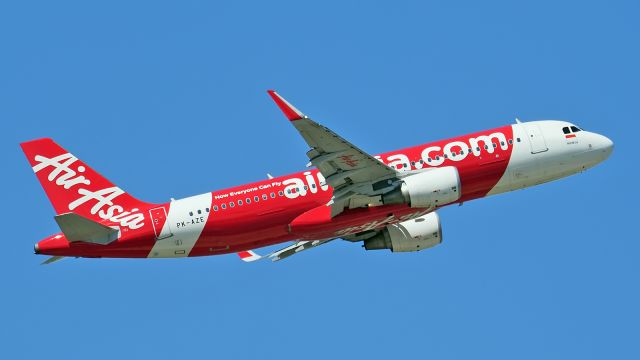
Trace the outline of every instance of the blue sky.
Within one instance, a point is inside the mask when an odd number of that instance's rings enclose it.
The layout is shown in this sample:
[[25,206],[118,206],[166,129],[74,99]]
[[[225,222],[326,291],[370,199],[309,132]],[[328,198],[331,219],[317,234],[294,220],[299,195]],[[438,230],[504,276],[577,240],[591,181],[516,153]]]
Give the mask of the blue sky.
[[[1,267],[4,285],[0,303],[0,356],[13,359],[54,358],[74,359],[153,358],[348,358],[429,357],[441,359],[639,358],[640,302],[637,221],[637,150],[640,48],[637,1],[508,1],[332,2],[130,2],[17,2],[0,4],[0,119],[4,125],[1,133],[4,251]],[[445,243],[434,249],[417,253],[366,252],[356,244],[334,243],[276,263],[243,264],[234,255],[172,260],[69,259],[46,267],[32,252],[33,243],[57,230],[52,209],[17,145],[23,141],[48,135],[123,188],[144,200],[159,202],[249,182],[297,171],[305,165],[307,147],[264,92],[274,87],[305,112],[372,154],[510,123],[515,119],[566,119],[610,137],[617,146],[610,160],[583,174],[549,184],[441,210]]]

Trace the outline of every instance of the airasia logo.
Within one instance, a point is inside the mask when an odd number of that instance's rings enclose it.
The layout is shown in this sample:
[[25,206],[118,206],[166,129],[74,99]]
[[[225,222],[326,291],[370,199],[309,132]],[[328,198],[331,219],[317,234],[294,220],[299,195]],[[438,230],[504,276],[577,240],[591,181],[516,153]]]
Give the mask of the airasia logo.
[[[430,146],[423,149],[420,154],[421,158],[417,161],[412,163],[407,155],[403,154],[398,154],[388,155],[386,159],[386,164],[392,168],[404,171],[411,170],[413,166],[416,169],[421,169],[425,167],[436,167],[442,165],[447,160],[458,162],[464,160],[467,156],[472,155],[478,158],[483,151],[492,154],[498,146],[503,150],[507,150],[509,145],[505,136],[502,132],[495,132],[488,135],[483,135],[469,138],[467,142],[461,141],[453,141],[443,146]],[[375,156],[378,160],[385,162],[380,156]]]
[[72,211],[81,205],[88,203],[94,203],[89,212],[93,215],[98,215],[101,219],[110,221],[132,229],[137,229],[143,226],[144,216],[136,207],[127,212],[122,206],[113,203],[115,199],[125,192],[116,186],[94,191],[88,190],[81,185],[91,185],[91,180],[82,175],[87,169],[81,165],[74,170],[70,166],[79,159],[69,153],[66,153],[55,157],[50,158],[40,155],[35,155],[34,160],[39,163],[32,167],[35,173],[47,168],[51,168],[47,180],[67,190],[75,187],[80,197],[68,204],[68,209]]
[[319,191],[327,191],[329,187],[326,183],[324,176],[318,171],[314,174],[310,171],[305,171],[303,174],[305,179],[297,178],[290,178],[281,182],[285,186],[284,193],[285,196],[290,199],[294,199],[300,196],[305,196],[309,192],[313,194],[317,193]]
[[[503,150],[507,150],[509,145],[506,136],[501,132],[495,132],[488,135],[481,135],[469,138],[466,142],[457,140],[446,144],[442,147],[438,146],[430,146],[423,149],[420,153],[420,159],[417,161],[411,161],[408,155],[401,153],[387,155],[385,160],[380,156],[375,156],[375,158],[392,168],[401,171],[417,170],[428,167],[436,167],[441,165],[447,160],[455,162],[461,161],[471,155],[478,157],[484,152],[491,154],[499,147]],[[287,198],[292,199],[306,195],[309,193],[316,194],[318,190],[327,191],[328,187],[322,174],[318,170],[314,175],[310,170],[303,173],[304,178],[293,177],[285,180],[281,183],[286,186],[284,191]],[[355,161],[348,156],[343,156],[342,159],[350,166],[356,166]]]

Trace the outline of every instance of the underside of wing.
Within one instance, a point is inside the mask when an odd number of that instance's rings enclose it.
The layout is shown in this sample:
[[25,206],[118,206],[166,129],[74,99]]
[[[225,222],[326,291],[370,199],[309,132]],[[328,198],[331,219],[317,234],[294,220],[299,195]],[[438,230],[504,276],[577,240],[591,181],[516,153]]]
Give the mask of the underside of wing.
[[264,256],[258,255],[255,251],[251,250],[239,252],[237,254],[244,262],[251,262],[263,259],[269,259],[275,262],[309,249],[325,244],[336,239],[331,237],[330,239],[326,239],[307,241],[298,241],[290,245]]

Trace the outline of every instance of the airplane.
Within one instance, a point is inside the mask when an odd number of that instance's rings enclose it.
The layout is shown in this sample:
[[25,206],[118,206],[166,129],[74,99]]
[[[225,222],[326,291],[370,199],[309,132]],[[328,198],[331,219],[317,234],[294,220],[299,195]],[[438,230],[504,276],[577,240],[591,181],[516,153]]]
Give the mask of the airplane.
[[[225,189],[158,204],[140,201],[112,183],[82,161],[48,138],[24,142],[21,147],[56,212],[55,220],[61,231],[35,243],[35,253],[52,256],[43,263],[51,263],[66,257],[102,258],[178,258],[236,253],[246,262],[267,259],[276,261],[338,239],[361,243],[365,250],[387,249],[393,252],[412,252],[430,248],[442,243],[442,229],[437,210],[442,207],[541,184],[585,171],[608,158],[613,150],[613,142],[605,136],[584,130],[570,122],[553,120],[521,122],[496,128],[375,155],[369,154],[331,130],[309,118],[273,90],[269,90],[268,94],[309,146],[307,170]],[[282,243],[291,244],[265,255],[260,255],[253,250]]]

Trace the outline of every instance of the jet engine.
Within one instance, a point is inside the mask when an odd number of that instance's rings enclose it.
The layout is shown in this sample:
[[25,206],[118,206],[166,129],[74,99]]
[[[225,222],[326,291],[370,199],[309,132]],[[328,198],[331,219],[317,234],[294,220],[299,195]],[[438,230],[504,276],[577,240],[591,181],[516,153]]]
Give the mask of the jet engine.
[[387,226],[376,235],[364,241],[364,246],[366,250],[372,250],[389,249],[393,252],[407,252],[418,251],[438,245],[442,242],[442,237],[441,226],[439,216],[434,212],[413,219]]
[[414,208],[426,208],[435,207],[456,201],[460,198],[460,180],[457,168],[449,166],[450,167],[433,168],[425,170],[419,173],[409,175],[401,179],[401,185],[395,189],[383,195],[382,200],[384,204],[403,204],[405,203]]

